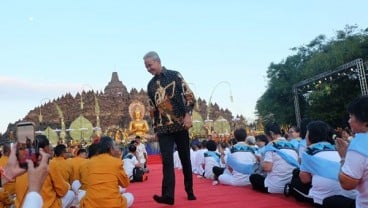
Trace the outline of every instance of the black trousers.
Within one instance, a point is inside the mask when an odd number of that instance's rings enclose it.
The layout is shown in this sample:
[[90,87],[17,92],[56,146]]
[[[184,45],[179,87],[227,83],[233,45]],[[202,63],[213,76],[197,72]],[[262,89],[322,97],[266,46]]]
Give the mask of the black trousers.
[[262,191],[260,192],[268,193],[268,188],[264,186],[265,177],[263,175],[257,174],[253,174],[251,175],[250,175],[249,179],[252,185],[253,190]]
[[333,208],[337,207],[350,208],[355,208],[355,200],[353,199],[348,198],[341,195],[336,195],[328,197],[323,200],[323,207],[326,208]]
[[221,168],[221,167],[214,166],[212,170],[214,174],[215,178],[215,180],[218,180],[218,177],[224,173],[225,168]]
[[159,145],[163,163],[163,168],[162,170],[163,174],[162,187],[162,191],[161,195],[169,197],[174,198],[175,186],[175,178],[174,165],[173,158],[174,144],[176,144],[179,155],[182,165],[182,169],[184,177],[184,181],[185,191],[189,194],[193,194],[193,185],[192,170],[190,158],[190,142],[189,138],[188,131],[182,131],[168,134],[162,134],[158,135]]

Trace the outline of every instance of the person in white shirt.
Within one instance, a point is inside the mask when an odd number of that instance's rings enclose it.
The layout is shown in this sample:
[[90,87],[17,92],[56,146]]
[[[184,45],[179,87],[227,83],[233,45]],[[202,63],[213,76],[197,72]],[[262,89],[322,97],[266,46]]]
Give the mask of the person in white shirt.
[[142,143],[141,138],[140,136],[136,136],[135,138],[137,150],[136,149],[137,154],[136,154],[138,161],[139,161],[142,168],[146,168],[147,166],[147,153],[145,145]]
[[256,148],[250,146],[245,142],[247,135],[245,129],[242,128],[235,130],[234,135],[238,142],[230,149],[230,154],[234,161],[235,165],[227,164],[224,172],[218,177],[219,183],[227,185],[238,186],[244,186],[250,184],[249,180],[249,176],[252,172],[243,172],[239,166],[249,166],[253,167],[256,161],[256,155],[255,157]]
[[252,174],[250,177],[250,181],[254,190],[271,193],[283,193],[285,184],[290,182],[292,177],[292,170],[299,166],[298,161],[298,155],[297,150],[293,149],[294,148],[292,144],[288,142],[285,138],[281,137],[281,133],[280,126],[275,123],[271,123],[266,125],[265,130],[265,134],[269,137],[271,141],[266,147],[265,153],[265,157],[261,165],[263,170],[267,172],[267,176],[265,177],[260,174]]
[[[368,96],[364,95],[353,100],[348,106],[347,110],[350,116],[349,124],[354,134],[354,138],[351,140],[350,144],[341,138],[336,139],[338,150],[341,157],[341,167],[339,175],[340,186],[346,190],[351,190],[356,189],[358,192],[355,202],[355,207],[359,208],[368,207],[368,141]],[[331,196],[323,202],[330,207],[343,207],[339,205],[350,200],[348,198],[341,196]],[[344,207],[353,207],[353,205]]]
[[199,145],[198,143],[199,148],[195,158],[195,174],[198,174],[198,177],[202,177],[204,174],[204,154],[207,150],[206,145],[207,147],[207,140],[203,140]]
[[134,144],[130,144],[128,147],[129,152],[126,156],[125,154],[123,161],[124,161],[124,169],[128,176],[131,181],[133,178],[133,169],[136,167],[140,167],[140,164],[136,157],[136,151],[137,149],[135,145]]
[[191,161],[192,171],[194,174],[197,174],[196,169],[195,163],[195,159],[197,155],[198,151],[198,147],[197,144],[193,144],[192,142],[191,146],[190,157]]
[[216,167],[220,167],[220,155],[217,151],[216,153],[217,147],[217,145],[215,141],[213,140],[209,140],[207,143],[207,147],[208,151],[204,152],[204,177],[208,179],[214,180],[216,178],[214,178],[215,176],[213,172],[213,167],[218,166]]
[[329,125],[322,121],[313,121],[308,124],[306,138],[307,146],[306,152],[301,157],[301,164],[299,176],[302,183],[306,184],[311,182],[311,187],[308,194],[311,203],[314,203],[316,207],[321,206],[325,198],[338,194],[339,195],[355,198],[356,193],[344,191],[341,187],[337,179],[340,157],[336,149],[332,137]]

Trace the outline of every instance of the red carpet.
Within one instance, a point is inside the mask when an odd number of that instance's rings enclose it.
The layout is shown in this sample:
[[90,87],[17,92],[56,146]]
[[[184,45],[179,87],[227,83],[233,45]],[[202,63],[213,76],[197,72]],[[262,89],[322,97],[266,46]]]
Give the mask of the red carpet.
[[158,164],[162,164],[161,154],[160,156],[160,154],[157,154],[153,155],[148,155],[148,162],[147,160],[148,165]]
[[[162,168],[161,164],[152,164],[148,166],[150,171],[148,175],[148,181],[137,183],[131,183],[127,191],[133,193],[135,200],[132,208],[147,208],[170,207],[190,207],[195,208],[199,207],[214,208],[222,207],[235,208],[245,207],[260,208],[270,208],[268,207],[276,208],[281,207],[296,208],[313,207],[302,203],[297,202],[292,198],[287,198],[280,194],[264,194],[253,191],[250,186],[246,187],[235,187],[220,185],[213,186],[210,180],[193,177],[194,183],[194,192],[197,197],[197,201],[188,201],[186,198],[186,194],[184,190],[183,179],[183,175],[181,171],[177,170],[176,173],[175,205],[173,206],[166,205],[155,203],[152,197],[155,194],[161,194]],[[158,161],[156,157],[154,161]]]

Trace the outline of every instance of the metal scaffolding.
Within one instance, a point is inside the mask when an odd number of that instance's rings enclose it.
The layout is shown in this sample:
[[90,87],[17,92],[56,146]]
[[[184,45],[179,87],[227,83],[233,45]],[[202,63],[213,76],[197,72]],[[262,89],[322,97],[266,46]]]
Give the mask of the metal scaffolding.
[[[356,74],[359,80],[361,92],[362,95],[367,95],[368,91],[365,68],[364,61],[360,58],[359,58],[352,61],[342,65],[338,67],[332,71],[327,71],[310,78],[304,80],[300,82],[293,85],[294,106],[297,125],[300,126],[301,121],[301,117],[299,101],[299,93],[304,93],[305,89],[309,90],[310,86],[314,83],[322,83],[323,80],[332,80],[332,77],[338,75],[339,77],[342,73],[343,75],[352,74]],[[368,63],[366,61],[366,66]]]

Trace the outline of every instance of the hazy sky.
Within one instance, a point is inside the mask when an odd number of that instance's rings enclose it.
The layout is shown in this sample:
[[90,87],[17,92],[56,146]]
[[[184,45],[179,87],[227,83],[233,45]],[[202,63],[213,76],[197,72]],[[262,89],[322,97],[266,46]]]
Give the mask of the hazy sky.
[[103,90],[111,78],[112,72],[117,71],[120,79],[129,88],[146,89],[146,85],[151,76],[145,69],[142,58],[145,53],[151,50],[157,51],[161,57],[163,65],[170,69],[178,70],[191,85],[196,95],[208,100],[216,84],[222,81],[230,82],[234,101],[230,102],[230,90],[227,84],[220,84],[212,94],[212,102],[217,102],[222,107],[230,109],[234,115],[242,114],[250,120],[254,119],[256,101],[263,93],[267,87],[266,71],[271,62],[277,63],[293,53],[290,48],[308,43],[321,33],[333,38],[336,31],[344,28],[346,24],[356,24],[362,28],[368,27],[367,9],[368,1],[309,0],[305,1],[286,0],[272,1],[218,1],[214,0],[120,1],[80,1],[74,0],[52,1],[0,1],[0,132],[5,132],[8,123],[21,119],[32,109],[67,92],[75,93],[84,90]]

